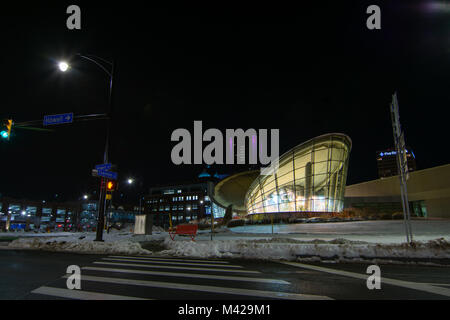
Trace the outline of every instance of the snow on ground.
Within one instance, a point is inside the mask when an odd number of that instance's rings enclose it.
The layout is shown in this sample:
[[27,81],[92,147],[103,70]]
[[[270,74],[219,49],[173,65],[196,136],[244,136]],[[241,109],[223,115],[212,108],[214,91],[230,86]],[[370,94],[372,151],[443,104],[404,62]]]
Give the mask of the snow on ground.
[[[405,226],[403,220],[379,220],[375,221],[355,221],[351,222],[317,223],[285,224],[274,224],[273,228],[275,236],[306,240],[320,239],[323,240],[332,240],[338,238],[342,238],[355,241],[364,241],[374,243],[402,243],[406,241],[405,230]],[[414,240],[425,241],[443,238],[450,241],[450,219],[443,219],[441,220],[412,220],[411,222]],[[250,225],[230,229],[233,233],[237,233],[242,236],[272,236],[272,225]]]
[[330,241],[318,240],[306,241],[284,238],[278,238],[254,240],[223,240],[201,241],[192,242],[187,240],[179,241],[173,241],[166,238],[165,245],[170,249],[160,252],[160,254],[206,258],[211,257],[246,258],[252,259],[313,260],[357,261],[377,259],[393,260],[412,259],[450,259],[450,242],[443,239],[438,239],[425,242],[415,242],[413,246],[406,244],[379,244],[351,241],[343,239],[337,239]]
[[[355,261],[379,259],[401,260],[406,259],[450,259],[450,220],[428,221],[412,220],[415,239],[413,247],[404,243],[405,239],[403,221],[363,221],[351,222],[274,225],[274,234],[271,233],[271,226],[250,226],[216,229],[212,241],[210,230],[201,230],[193,242],[190,237],[177,235],[173,242],[167,233],[158,228],[150,235],[134,235],[129,230],[125,231],[112,230],[109,234],[104,232],[103,236],[104,242],[95,242],[95,232],[71,233],[36,234],[12,241],[7,247],[21,249],[34,249],[54,251],[67,251],[83,253],[129,254],[133,255],[146,254],[198,257],[206,258],[213,257],[247,258],[254,259],[314,260]],[[166,250],[154,252],[144,249],[144,243],[161,243]]]
[[17,231],[12,231],[14,232],[8,231],[10,232],[1,232],[0,235],[0,239],[2,238],[29,237],[63,237],[81,234],[78,232],[53,232],[49,233],[43,232],[37,233],[33,232]]
[[131,232],[113,230],[109,233],[103,232],[103,242],[95,242],[96,232],[62,233],[55,233],[35,234],[19,238],[9,243],[8,248],[15,249],[33,249],[51,251],[58,251],[82,253],[107,254],[150,254],[153,252],[143,249],[139,243]]

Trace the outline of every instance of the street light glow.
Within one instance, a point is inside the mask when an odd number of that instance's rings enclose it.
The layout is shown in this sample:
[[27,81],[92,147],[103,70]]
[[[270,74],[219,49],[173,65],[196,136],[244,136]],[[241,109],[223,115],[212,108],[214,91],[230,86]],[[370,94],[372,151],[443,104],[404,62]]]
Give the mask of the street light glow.
[[84,195],[83,197],[84,199],[88,199],[88,195]]
[[131,184],[135,181],[131,178],[130,178],[127,180],[128,184]]
[[66,72],[69,68],[69,66],[67,62],[62,61],[62,63],[61,61],[58,65],[59,69],[63,72]]

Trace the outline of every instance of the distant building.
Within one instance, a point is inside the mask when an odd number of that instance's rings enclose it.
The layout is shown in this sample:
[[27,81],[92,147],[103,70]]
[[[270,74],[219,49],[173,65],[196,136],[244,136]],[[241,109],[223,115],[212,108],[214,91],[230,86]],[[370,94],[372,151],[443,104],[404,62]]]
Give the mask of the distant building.
[[170,218],[172,221],[172,225],[175,225],[205,218],[211,214],[211,203],[208,194],[208,181],[199,181],[197,182],[190,182],[161,186],[151,188],[148,195],[144,197],[144,210],[145,214],[153,214],[153,224],[165,228],[170,227]]
[[[385,150],[381,151],[377,151],[376,155],[378,172],[378,177],[382,178],[394,176],[400,174],[398,173],[397,162],[396,158],[397,152],[392,148]],[[415,156],[413,152],[410,148],[406,148],[407,163],[409,172],[415,171],[417,169],[416,166]]]
[[0,229],[5,231],[22,230],[40,230],[44,231],[49,230],[66,230],[70,229],[71,225],[77,223],[77,219],[81,208],[79,203],[69,202],[48,202],[44,200],[40,201],[36,201],[6,197],[0,198]]
[[[411,172],[410,177],[407,181],[407,187],[410,210],[413,217],[438,218],[450,218],[450,164],[430,168]],[[392,176],[347,186],[345,189],[345,207],[365,209],[371,212],[385,213],[402,212],[401,198],[399,177]]]
[[[0,200],[0,230],[29,230],[42,231],[55,230],[62,231],[79,230],[88,231],[97,228],[98,200],[83,200],[70,202],[36,201],[24,199],[17,199],[3,196]],[[134,216],[139,213],[139,207],[132,205],[114,205],[107,207],[107,221],[114,222],[130,223],[134,222]]]

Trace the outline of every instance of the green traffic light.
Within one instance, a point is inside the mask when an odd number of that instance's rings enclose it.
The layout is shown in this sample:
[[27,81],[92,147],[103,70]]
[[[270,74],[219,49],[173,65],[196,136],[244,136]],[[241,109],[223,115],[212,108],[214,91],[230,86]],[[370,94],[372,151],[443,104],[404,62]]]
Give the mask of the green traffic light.
[[2,138],[7,139],[9,136],[8,132],[6,131],[1,131],[0,134]]

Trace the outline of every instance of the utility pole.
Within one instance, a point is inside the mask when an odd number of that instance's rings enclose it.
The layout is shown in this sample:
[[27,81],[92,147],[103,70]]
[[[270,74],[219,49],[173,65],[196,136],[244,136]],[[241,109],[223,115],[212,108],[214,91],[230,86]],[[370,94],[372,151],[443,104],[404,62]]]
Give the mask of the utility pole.
[[[111,120],[113,111],[113,83],[115,71],[115,61],[111,62],[95,55],[83,55],[77,52],[76,56],[93,63],[103,70],[108,75],[109,79],[108,109],[106,115],[107,122],[106,133],[106,140],[104,152],[104,166],[108,165],[111,124]],[[96,238],[94,241],[103,241],[102,237],[103,233],[106,208],[106,185],[109,181],[105,178],[111,179],[109,178],[116,179],[118,174],[109,173],[111,176],[99,174],[102,178],[101,179],[99,196]],[[62,72],[65,72],[71,68],[66,62],[60,62],[59,67]],[[73,114],[68,116],[68,121],[72,121]],[[61,121],[64,121],[65,117],[63,117]],[[56,121],[60,121],[58,117]],[[54,125],[55,121],[51,121]],[[46,120],[44,119],[44,125]]]
[[411,227],[410,212],[407,190],[407,181],[409,178],[407,163],[406,150],[405,144],[404,133],[401,129],[399,117],[399,109],[397,97],[396,91],[392,97],[392,102],[390,107],[394,141],[395,143],[397,165],[400,183],[401,198],[403,210],[406,236],[407,243],[413,243],[413,236]]
[[[114,62],[107,62],[111,67],[111,72],[107,71],[103,68],[110,77],[109,96],[109,104],[107,115],[108,115],[107,122],[106,140],[105,144],[104,157],[104,164],[107,164],[109,160],[109,149],[111,125],[112,111],[113,110],[112,105],[113,83],[115,70]],[[106,209],[106,178],[101,178],[100,190],[98,208],[98,220],[96,233],[96,237],[95,241],[102,241]],[[89,60],[93,61],[91,58],[82,56],[80,56]]]

